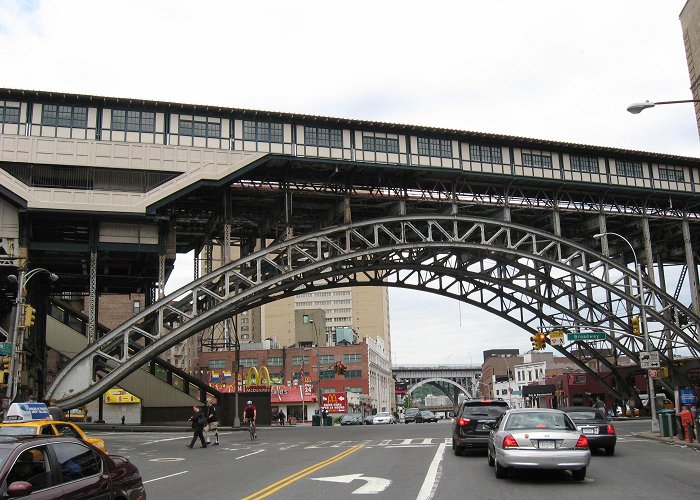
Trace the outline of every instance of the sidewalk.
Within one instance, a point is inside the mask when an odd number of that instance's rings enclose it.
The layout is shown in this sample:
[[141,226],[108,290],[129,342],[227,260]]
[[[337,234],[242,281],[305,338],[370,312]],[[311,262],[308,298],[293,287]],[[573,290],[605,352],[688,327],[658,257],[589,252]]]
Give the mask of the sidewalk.
[[700,443],[695,440],[691,443],[683,440],[678,439],[677,436],[671,437],[663,437],[656,433],[648,432],[643,432],[639,433],[632,433],[633,436],[665,443],[670,444],[685,445],[696,449],[700,449]]

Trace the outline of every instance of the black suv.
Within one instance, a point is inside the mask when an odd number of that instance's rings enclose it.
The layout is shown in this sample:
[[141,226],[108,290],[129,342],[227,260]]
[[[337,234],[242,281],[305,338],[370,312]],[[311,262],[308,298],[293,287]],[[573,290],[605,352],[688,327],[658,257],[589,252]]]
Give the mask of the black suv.
[[454,418],[452,437],[452,445],[455,455],[461,455],[465,449],[487,449],[489,434],[495,421],[510,407],[504,400],[466,400],[460,406]]
[[420,413],[420,409],[418,408],[408,408],[405,410],[404,417],[404,421],[407,425],[410,422],[416,422],[416,416]]

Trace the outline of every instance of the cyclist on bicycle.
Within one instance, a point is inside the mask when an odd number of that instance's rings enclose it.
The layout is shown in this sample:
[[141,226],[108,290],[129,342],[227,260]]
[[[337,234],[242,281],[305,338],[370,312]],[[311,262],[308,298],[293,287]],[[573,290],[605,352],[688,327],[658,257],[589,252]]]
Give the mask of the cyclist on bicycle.
[[255,406],[253,405],[252,401],[249,400],[243,410],[244,421],[249,425],[252,425],[254,438],[257,439],[256,424],[257,411]]

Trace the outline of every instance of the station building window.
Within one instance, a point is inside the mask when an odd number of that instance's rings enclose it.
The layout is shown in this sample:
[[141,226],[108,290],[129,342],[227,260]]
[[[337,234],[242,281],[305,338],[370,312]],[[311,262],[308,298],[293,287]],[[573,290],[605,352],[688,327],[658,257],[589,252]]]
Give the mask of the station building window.
[[684,182],[684,175],[683,171],[678,169],[673,168],[669,168],[659,167],[659,176],[660,180],[675,182]]
[[394,139],[369,136],[363,136],[363,150],[369,151],[391,153],[399,153],[399,143],[398,139]]
[[319,358],[319,363],[324,364],[330,364],[335,363],[335,355],[320,355]]
[[[292,364],[295,365],[300,365],[304,364],[305,365],[309,364],[309,357],[307,356],[293,356],[292,359]],[[303,362],[302,364],[302,360],[303,358]]]
[[362,358],[360,354],[344,354],[343,361],[345,363],[360,363]]
[[19,106],[15,106],[4,103],[0,104],[0,123],[19,123],[20,111]]
[[446,140],[429,138],[422,138],[418,137],[418,154],[423,156],[444,157],[452,157],[452,143],[450,140]]
[[258,359],[256,358],[244,358],[240,360],[240,366],[243,367],[254,367],[258,366]]
[[345,373],[345,378],[362,378],[362,371],[360,370],[347,370]]
[[262,142],[283,143],[283,125],[279,123],[261,122],[251,121],[243,121],[243,139],[248,140]]
[[343,148],[342,130],[324,128],[310,127],[304,127],[304,141],[306,145],[337,148]]
[[221,138],[221,126],[220,122],[215,122],[195,120],[190,120],[180,119],[178,131],[179,135],[186,136],[196,137],[217,138]]
[[87,128],[87,108],[85,107],[62,105],[56,105],[46,104],[42,106],[42,125],[76,128]]
[[270,366],[282,366],[283,364],[283,358],[281,357],[269,357],[267,361],[267,365]]
[[571,155],[570,159],[571,161],[571,170],[576,172],[591,173],[599,173],[599,167],[598,158],[594,157],[587,156]]
[[155,113],[151,112],[147,112],[126,110],[113,110],[110,129],[117,131],[150,133],[155,131]]
[[500,147],[476,145],[470,145],[470,157],[472,161],[487,163],[502,163],[502,151]]
[[217,359],[219,360],[209,360],[208,365],[209,369],[222,369],[226,368],[226,361],[222,359]]
[[551,155],[536,154],[530,153],[522,153],[522,161],[524,166],[551,169],[552,167],[552,160]]
[[617,173],[618,175],[627,177],[642,178],[643,175],[642,164],[639,162],[620,160],[616,160]]

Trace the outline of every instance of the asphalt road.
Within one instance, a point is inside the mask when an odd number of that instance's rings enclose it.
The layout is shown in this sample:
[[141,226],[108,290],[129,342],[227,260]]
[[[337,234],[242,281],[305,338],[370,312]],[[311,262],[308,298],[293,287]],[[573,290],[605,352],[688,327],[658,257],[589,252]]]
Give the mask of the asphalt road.
[[258,440],[251,442],[247,432],[220,431],[221,446],[187,449],[191,435],[180,432],[164,433],[90,433],[105,438],[110,453],[125,455],[138,466],[143,476],[148,496],[150,500],[209,499],[339,499],[372,496],[390,500],[422,499],[531,499],[554,498],[599,499],[603,498],[648,499],[696,499],[700,497],[700,451],[680,445],[671,445],[632,436],[633,432],[648,431],[649,421],[617,422],[618,443],[614,457],[595,453],[584,482],[574,482],[568,472],[516,472],[507,479],[497,480],[483,453],[460,457],[453,455],[450,438],[451,423],[445,422],[422,424],[318,428],[312,427],[261,428]]

